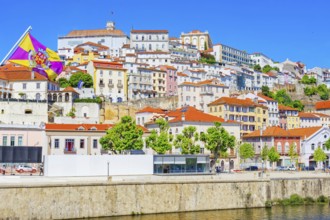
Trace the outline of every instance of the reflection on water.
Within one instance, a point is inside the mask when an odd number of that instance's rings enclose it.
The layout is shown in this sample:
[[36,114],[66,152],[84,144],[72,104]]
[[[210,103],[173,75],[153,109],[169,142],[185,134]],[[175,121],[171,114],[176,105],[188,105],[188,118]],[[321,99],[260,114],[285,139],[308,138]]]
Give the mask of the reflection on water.
[[159,214],[155,214],[135,216],[110,217],[104,218],[95,218],[98,220],[213,220],[217,219],[226,220],[240,220],[244,219],[251,220],[298,220],[302,219],[307,220],[323,220],[330,219],[330,207],[327,205],[307,205],[305,206],[298,206],[282,207],[278,206],[270,209],[263,208],[247,209],[225,210],[213,211],[191,212],[179,213]]

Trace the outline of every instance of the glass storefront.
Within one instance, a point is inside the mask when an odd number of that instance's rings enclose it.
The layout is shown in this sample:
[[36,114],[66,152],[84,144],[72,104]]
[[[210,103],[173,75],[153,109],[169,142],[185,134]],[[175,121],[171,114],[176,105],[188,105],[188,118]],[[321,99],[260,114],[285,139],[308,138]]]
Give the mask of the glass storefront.
[[209,173],[209,164],[210,160],[208,155],[154,155],[154,174],[184,174],[198,173],[202,174],[205,173]]

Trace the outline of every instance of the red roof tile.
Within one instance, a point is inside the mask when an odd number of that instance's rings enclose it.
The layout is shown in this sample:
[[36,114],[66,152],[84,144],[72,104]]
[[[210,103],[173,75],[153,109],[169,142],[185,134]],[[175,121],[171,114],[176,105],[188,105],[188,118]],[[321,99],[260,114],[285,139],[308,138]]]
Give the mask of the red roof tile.
[[282,105],[278,105],[279,110],[288,111],[288,110],[291,111],[299,111],[299,110],[294,108]]
[[125,34],[120,30],[112,30],[102,29],[99,29],[95,30],[74,30],[70,32],[70,33],[65,36],[68,37],[75,37],[92,36],[114,36],[112,35],[119,36],[125,36]]
[[48,79],[44,76],[36,72],[34,72],[34,78],[32,78],[32,74],[31,71],[27,70],[12,71],[8,71],[6,70],[4,71],[0,71],[0,79],[4,79],[10,81],[48,81]]
[[79,94],[75,89],[70,86],[67,87],[63,90],[60,92],[73,92]]
[[326,101],[322,101],[316,102],[315,107],[316,110],[326,109],[330,109],[330,100]]
[[192,82],[184,82],[181,84],[179,85],[185,85],[198,86],[209,85],[221,87],[227,87],[226,85],[219,83],[217,79],[208,79],[210,80],[206,80],[194,83]]
[[262,94],[263,93],[258,93],[258,95],[259,97],[264,99],[268,101],[276,101],[277,103],[277,101],[269,97]]
[[259,107],[267,109],[267,106],[262,105],[254,102],[250,99],[242,99],[227,97],[222,97],[208,104],[208,106],[210,106],[224,104],[232,105],[237,106],[255,107]]
[[177,76],[188,77],[188,75],[181,72],[177,72]]
[[[113,124],[46,124],[46,131],[94,131],[92,130],[96,128],[96,131],[103,131],[103,132],[114,126]],[[80,129],[83,128],[84,130]]]
[[163,114],[167,111],[166,110],[158,108],[155,108],[148,106],[136,112],[137,113],[154,113]]
[[320,118],[317,116],[313,113],[299,112],[298,115],[300,118]]

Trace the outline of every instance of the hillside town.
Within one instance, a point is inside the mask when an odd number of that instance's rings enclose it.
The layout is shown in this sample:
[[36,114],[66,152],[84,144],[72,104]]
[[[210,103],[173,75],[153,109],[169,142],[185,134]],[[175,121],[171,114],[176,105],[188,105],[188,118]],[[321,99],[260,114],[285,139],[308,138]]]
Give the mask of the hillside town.
[[[209,31],[191,30],[182,32],[180,36],[172,36],[169,30],[140,30],[132,29],[128,34],[117,28],[114,22],[107,22],[104,29],[82,30],[72,30],[67,35],[58,37],[58,45],[57,52],[64,66],[62,71],[53,79],[27,67],[8,61],[0,67],[0,146],[11,146],[42,147],[42,155],[68,155],[141,154],[158,155],[162,163],[155,163],[154,173],[180,172],[183,168],[179,166],[165,166],[166,155],[173,155],[178,158],[182,155],[197,155],[197,163],[203,160],[203,154],[210,157],[210,168],[215,167],[223,172],[244,169],[252,166],[264,167],[272,170],[278,167],[294,167],[299,170],[308,167],[322,169],[329,167],[330,143],[330,69],[319,67],[308,68],[302,61],[275,61],[261,52],[250,53],[221,43],[219,39],[212,39]],[[131,141],[120,126],[124,129],[133,126],[138,137]],[[170,159],[168,164],[181,164],[175,159]],[[115,144],[120,139],[125,139],[127,144]],[[209,165],[195,168],[209,171]],[[216,140],[212,140],[212,134],[218,134]],[[250,148],[253,153],[245,154]]]

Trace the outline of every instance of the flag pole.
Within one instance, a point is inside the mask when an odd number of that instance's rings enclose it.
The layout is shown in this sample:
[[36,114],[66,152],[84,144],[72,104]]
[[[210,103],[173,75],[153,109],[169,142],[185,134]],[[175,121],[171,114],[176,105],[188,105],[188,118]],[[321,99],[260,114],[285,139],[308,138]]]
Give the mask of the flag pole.
[[14,49],[16,49],[17,46],[26,34],[31,30],[32,30],[32,28],[30,25],[19,39],[14,45],[11,49],[6,55],[3,59],[0,64],[0,66],[3,65],[3,64],[11,53],[12,53]]

